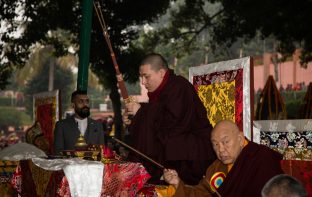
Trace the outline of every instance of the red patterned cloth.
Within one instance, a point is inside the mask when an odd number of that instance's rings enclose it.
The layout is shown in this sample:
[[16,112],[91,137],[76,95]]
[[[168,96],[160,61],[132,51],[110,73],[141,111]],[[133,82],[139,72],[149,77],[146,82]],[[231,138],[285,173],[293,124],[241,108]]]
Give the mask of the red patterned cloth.
[[[118,197],[124,194],[129,197],[134,197],[138,192],[144,185],[150,177],[150,176],[145,169],[142,164],[138,163],[122,163],[120,164],[105,164],[104,168],[103,181],[101,196],[104,197],[108,196],[113,197]],[[68,182],[65,176],[64,176],[58,191],[58,195],[64,197],[70,197],[70,193],[69,186]]]
[[71,195],[70,196],[70,191],[69,184],[65,176],[62,179],[61,184],[60,182],[60,187],[57,192],[58,196],[66,197],[70,197]]
[[18,194],[21,194],[22,190],[22,176],[21,167],[19,164],[16,168],[16,170],[11,180],[11,184],[15,190],[16,190]]
[[236,83],[235,88],[235,122],[241,131],[243,131],[243,70],[241,69],[239,69],[235,78]]
[[286,174],[288,174],[294,177],[300,181],[302,182],[302,183],[305,187],[310,197],[312,197],[312,161],[292,160],[282,160],[281,162],[282,168]]
[[53,146],[52,148],[54,138],[53,134],[55,122],[55,120],[53,120],[54,115],[55,117],[53,110],[53,104],[45,104],[37,106],[36,113],[36,120],[39,121],[40,125],[41,125],[41,129],[45,138],[48,140],[49,144],[49,152],[52,153]]
[[[20,196],[29,196],[33,197],[42,196],[42,192],[47,196],[53,197],[57,196],[57,192],[60,187],[60,183],[63,176],[64,178],[64,174],[62,170],[53,172],[45,170],[35,166],[30,160],[21,160],[17,166],[14,174],[11,180],[11,184]],[[40,173],[38,173],[39,169]]]
[[144,167],[139,163],[124,163],[120,164],[105,164],[104,171],[103,187],[102,192],[102,197],[103,195],[116,196],[120,196],[121,191],[127,191],[129,197],[135,196],[135,195],[143,186],[150,177],[150,176],[146,171]]

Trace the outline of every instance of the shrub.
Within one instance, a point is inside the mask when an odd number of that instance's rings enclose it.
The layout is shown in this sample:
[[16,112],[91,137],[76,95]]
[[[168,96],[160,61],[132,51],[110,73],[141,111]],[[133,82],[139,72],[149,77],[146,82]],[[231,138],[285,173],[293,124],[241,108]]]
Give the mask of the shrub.
[[30,125],[32,124],[30,116],[28,115],[23,111],[17,110],[16,108],[12,107],[0,107],[0,127],[2,128],[6,128],[9,126],[18,127],[24,125]]

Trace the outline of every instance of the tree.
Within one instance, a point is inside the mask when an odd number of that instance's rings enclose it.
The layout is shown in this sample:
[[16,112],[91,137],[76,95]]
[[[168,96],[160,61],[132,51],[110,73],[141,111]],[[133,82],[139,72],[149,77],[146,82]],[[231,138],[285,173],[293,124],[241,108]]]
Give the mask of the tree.
[[[51,59],[47,58],[44,62],[43,61],[40,68],[35,76],[27,82],[24,92],[26,99],[26,112],[33,117],[33,95],[37,93],[44,92],[48,91],[48,83],[49,81],[47,73],[45,68],[49,66],[49,60]],[[56,64],[55,68],[54,79],[54,89],[59,89],[62,100],[63,101],[62,106],[62,111],[64,111],[69,107],[70,103],[70,99],[71,93],[73,90],[74,83],[74,79],[72,71],[68,68],[59,67],[61,66],[57,64]]]
[[296,47],[302,48],[301,62],[304,67],[307,62],[312,60],[312,36],[310,33],[310,28],[312,24],[312,2],[308,0],[299,1],[283,0],[277,0],[273,1],[267,0],[262,1],[258,0],[254,1],[244,0],[211,0],[207,1],[201,0],[185,0],[184,3],[180,3],[176,9],[172,10],[170,23],[166,27],[161,30],[163,38],[165,42],[170,38],[175,40],[176,46],[181,48],[181,50],[188,49],[194,46],[195,41],[208,31],[208,35],[206,43],[209,48],[215,50],[223,46],[230,47],[237,39],[241,38],[247,41],[254,38],[259,32],[263,39],[273,35],[278,43],[277,50],[283,54],[288,55],[293,53]]
[[[54,1],[44,0],[30,0],[26,1],[18,0],[2,0],[0,4],[2,12],[0,13],[0,17],[6,29],[1,38],[0,48],[4,61],[1,62],[0,74],[2,79],[0,88],[4,88],[7,81],[5,77],[10,75],[13,70],[23,67],[28,57],[30,49],[35,43],[39,43],[44,46],[50,45],[55,48],[55,56],[59,57],[68,53],[69,46],[74,46],[77,48],[78,33],[81,22],[81,1],[68,0],[64,1],[58,0]],[[159,0],[147,1],[143,0],[129,1],[114,1],[100,1],[105,20],[109,27],[109,34],[121,71],[124,75],[125,81],[134,82],[138,80],[138,75],[137,73],[139,60],[146,51],[131,44],[131,40],[136,39],[139,31],[138,25],[151,21],[164,12],[169,5],[170,0]],[[114,107],[116,130],[117,137],[120,137],[121,122],[120,96],[118,92],[114,71],[109,52],[104,40],[102,31],[98,22],[95,14],[93,14],[93,19],[91,37],[91,41],[90,62],[92,71],[96,73],[104,87],[111,90],[110,94]],[[17,37],[11,34],[19,28],[21,36]],[[63,33],[71,36],[64,39]],[[57,33],[59,29],[64,30],[60,33]]]
[[[138,80],[138,69],[139,61],[146,52],[165,49],[164,55],[172,62],[176,58],[183,64],[189,64],[184,55],[196,50],[219,51],[220,56],[214,56],[216,61],[224,58],[223,53],[231,58],[231,51],[227,49],[240,38],[245,43],[259,34],[264,38],[272,35],[277,43],[277,50],[283,54],[291,54],[297,46],[303,49],[301,59],[304,64],[312,59],[312,36],[309,31],[312,19],[311,14],[312,1],[306,0],[301,1],[279,0],[272,1],[224,0],[178,0],[174,1],[164,0],[151,1],[141,0],[132,1],[128,0],[119,1],[111,0],[106,1],[100,0],[101,8],[106,22],[109,27],[108,31],[112,45],[125,80],[129,82],[134,82]],[[2,12],[0,13],[1,23],[7,29],[1,34],[0,51],[1,49],[0,86],[2,90],[7,84],[7,79],[13,71],[24,66],[31,48],[36,42],[44,46],[53,46],[55,50],[54,54],[57,58],[67,53],[70,47],[79,49],[77,41],[81,18],[81,2],[72,0],[61,1],[37,0],[2,0],[0,4]],[[91,70],[98,76],[101,83],[106,89],[110,89],[110,96],[113,103],[118,137],[121,129],[120,96],[118,92],[114,70],[109,51],[104,40],[103,33],[94,12],[92,25],[90,58]],[[153,22],[171,6],[171,13],[166,17],[170,18],[169,23],[159,22],[157,31],[148,33],[148,39],[139,38],[141,30],[140,25]],[[208,54],[198,53],[191,57],[194,59],[203,58]],[[18,29],[20,36],[13,35]],[[132,42],[137,39],[140,42]]]
[[29,116],[27,116],[24,112],[20,111],[13,107],[1,107],[0,110],[0,130],[7,130],[8,126],[18,127],[26,124],[27,125],[31,125],[31,121]]

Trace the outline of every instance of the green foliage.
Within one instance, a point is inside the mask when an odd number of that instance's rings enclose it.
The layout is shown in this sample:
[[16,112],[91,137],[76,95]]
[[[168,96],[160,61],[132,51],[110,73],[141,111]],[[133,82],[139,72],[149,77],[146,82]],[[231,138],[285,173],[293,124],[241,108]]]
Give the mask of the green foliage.
[[[9,83],[8,81],[11,76],[12,72],[12,67],[11,69],[10,65],[5,65],[0,62],[0,89],[5,89],[5,88]],[[1,51],[1,47],[0,49]]]
[[0,100],[0,106],[14,106],[16,102],[16,99],[14,98],[5,97],[1,97]]
[[291,101],[287,101],[286,103],[287,119],[297,119],[299,118],[300,108],[303,103],[303,100],[289,100]]
[[281,92],[281,96],[283,97],[284,101],[290,101],[297,100],[303,102],[304,97],[306,93],[306,90],[302,90],[304,91],[285,91]]
[[[132,83],[138,80],[137,70],[138,62],[144,53],[156,50],[162,53],[171,61],[174,57],[185,59],[180,61],[183,65],[188,63],[183,56],[190,55],[196,57],[196,62],[192,63],[196,65],[204,60],[202,53],[192,54],[194,50],[205,51],[209,56],[209,62],[231,59],[238,56],[237,47],[232,50],[230,46],[237,41],[241,43],[239,47],[244,48],[247,41],[260,35],[261,39],[271,36],[276,40],[276,50],[290,55],[297,46],[303,47],[301,59],[303,64],[312,59],[312,35],[307,33],[311,24],[311,14],[312,2],[308,0],[298,2],[281,0],[273,1],[256,1],[242,0],[238,1],[218,0],[179,0],[175,1],[163,0],[151,1],[139,0],[134,3],[130,1],[100,1],[104,18],[109,28],[110,39],[121,70],[126,80]],[[23,66],[31,46],[36,42],[42,45],[54,45],[56,56],[66,54],[69,45],[77,47],[78,34],[81,21],[81,1],[63,1],[31,0],[26,2],[19,0],[2,0],[1,4],[4,9],[0,14],[1,19],[8,28],[3,34],[0,49],[8,61],[1,62],[0,73],[0,88],[4,88],[12,71]],[[110,55],[100,28],[96,14],[93,15],[90,58],[91,68],[97,75],[103,85],[107,88],[111,88],[116,81]],[[142,40],[139,25],[152,22],[166,12],[170,4],[171,10],[154,25],[156,31],[148,33],[149,40]],[[21,26],[25,29],[21,37],[15,38],[12,33]],[[18,15],[17,8],[24,10],[23,19],[19,21],[13,21]],[[259,44],[249,49],[258,48]],[[136,38],[138,42],[133,42]]]
[[[6,85],[6,80],[5,76],[10,75],[14,69],[23,67],[32,46],[37,43],[46,46],[51,45],[55,48],[54,56],[59,57],[65,55],[68,51],[69,46],[73,46],[77,48],[81,22],[82,5],[80,1],[69,0],[65,1],[31,0],[26,2],[21,0],[2,0],[1,7],[5,8],[0,14],[0,18],[7,30],[3,33],[0,45],[0,49],[7,61],[3,62],[0,72],[3,76],[1,79],[0,84]],[[139,29],[134,27],[153,20],[160,14],[164,13],[169,5],[170,0],[154,0],[152,1],[138,0],[134,3],[131,1],[100,1],[104,18],[109,28],[109,35],[121,70],[126,76],[125,78],[132,82],[138,80],[138,74],[132,76],[133,70],[137,71],[138,61],[144,51],[133,46],[129,47],[131,40],[136,39],[138,35]],[[92,70],[96,73],[106,88],[110,88],[112,83],[116,83],[113,66],[111,59],[97,16],[93,10],[91,38],[90,61]],[[21,37],[16,37],[12,33],[23,26]],[[17,15],[23,14],[19,21],[16,21]]]
[[[244,43],[255,37],[260,31],[260,36],[267,38],[272,35],[278,42],[277,49],[285,54],[291,54],[298,44],[304,49],[301,59],[303,63],[312,59],[311,53],[312,49],[312,34],[307,33],[311,24],[312,2],[308,0],[300,1],[286,1],[282,0],[272,1],[267,0],[261,1],[242,0],[238,1],[218,0],[186,0],[182,1],[156,0],[148,1],[144,0],[128,1],[100,1],[104,18],[109,28],[108,33],[121,71],[124,75],[124,79],[130,83],[135,83],[138,79],[138,68],[139,62],[144,54],[151,51],[161,52],[172,65],[174,58],[178,58],[178,62],[181,66],[174,68],[178,73],[185,74],[187,70],[186,66],[192,66],[204,61],[205,55],[209,54],[209,62],[223,60],[233,58],[236,48],[230,48],[240,37]],[[7,27],[1,38],[0,50],[3,55],[0,67],[0,89],[4,89],[12,72],[24,66],[32,47],[37,43],[43,46],[52,46],[55,50],[53,54],[57,57],[67,54],[70,46],[78,49],[79,28],[81,24],[81,1],[68,0],[64,1],[32,0],[27,1],[17,0],[2,0],[0,4],[3,9],[0,13],[1,22]],[[96,15],[93,11],[90,51],[90,61],[91,69],[99,78],[100,82],[107,89],[111,89],[116,95],[116,77],[110,54]],[[166,12],[168,6],[172,5],[172,12],[169,22],[157,26],[162,28],[148,34],[148,39],[139,38],[141,30],[139,26],[146,23],[150,23]],[[46,91],[46,88],[39,88],[40,84],[35,78],[30,86],[37,88],[36,92]],[[22,27],[21,37],[16,37],[12,33]],[[18,22],[16,18],[20,13],[24,13]],[[32,89],[28,87],[29,97],[31,97]],[[116,103],[120,101],[117,97],[113,97]],[[61,103],[68,103],[66,97]],[[212,52],[216,52],[217,55],[211,56]],[[200,51],[193,54],[191,52],[196,50]],[[184,57],[190,55],[190,60]],[[139,42],[133,42],[136,38]]]
[[312,14],[312,2],[308,0],[298,1],[272,0],[258,0],[254,1],[246,0],[233,1],[225,0],[211,0],[207,1],[201,0],[186,0],[178,5],[171,11],[170,23],[165,26],[159,32],[164,42],[168,42],[169,38],[175,41],[174,45],[185,51],[196,48],[196,44],[206,45],[211,50],[215,52],[221,48],[228,48],[239,39],[246,43],[260,34],[263,39],[272,36],[276,41],[276,45],[275,49],[286,56],[293,53],[295,48],[299,47],[303,48],[301,62],[305,67],[307,62],[312,60],[312,35],[308,33],[310,30]]
[[[280,92],[286,107],[287,115],[287,119],[299,119],[300,113],[301,108],[303,104],[305,93],[306,95],[306,90],[301,90],[303,91],[284,91]],[[259,98],[259,94],[258,92],[255,96],[254,104],[257,104]]]
[[304,91],[283,91],[281,94],[285,102],[287,114],[287,118],[290,119],[300,119],[300,111],[302,106],[304,102],[304,97],[306,93],[306,90],[302,90]]
[[[54,54],[57,58],[67,53],[69,46],[78,46],[79,35],[78,34],[81,23],[81,1],[68,0],[64,1],[34,0],[23,1],[21,0],[2,0],[0,4],[3,12],[0,12],[0,18],[6,24],[7,30],[3,34],[1,39],[0,48],[6,61],[1,68],[7,67],[13,70],[9,70],[0,74],[5,75],[9,75],[17,68],[23,67],[27,59],[31,46],[38,43],[44,46],[51,45],[56,50]],[[131,40],[137,39],[139,30],[138,26],[155,19],[161,14],[165,12],[170,2],[169,0],[153,0],[149,1],[143,0],[134,1],[99,1],[104,18],[106,23],[109,28],[109,36],[121,71],[124,75],[125,80],[134,83],[139,79],[137,74],[139,62],[146,51],[142,48],[131,45]],[[91,69],[99,78],[100,83],[107,89],[111,89],[116,94],[120,97],[117,89],[115,71],[111,59],[111,55],[105,42],[102,30],[97,19],[97,15],[93,11],[90,51],[90,61]],[[71,37],[65,41],[62,36],[54,33],[59,29],[70,32]],[[22,26],[24,30],[21,37],[14,37],[12,33]],[[16,17],[23,12],[22,21],[15,21]],[[6,78],[1,78],[3,81],[1,88],[5,86]],[[121,124],[121,118],[116,117],[116,123]],[[119,98],[115,97],[114,102],[120,102]],[[115,110],[115,114],[121,113]],[[20,11],[14,11],[18,9],[19,7]]]
[[[24,91],[24,93],[26,97],[26,109],[27,113],[33,117],[33,94],[44,92],[48,91],[48,86],[49,76],[47,73],[47,69],[49,65],[49,61],[47,61],[38,73],[38,74],[28,82],[26,87]],[[74,79],[71,70],[64,68],[63,68],[56,64],[55,66],[54,81],[54,89],[59,89],[62,101],[62,111],[66,110],[70,104],[70,98],[71,94],[74,89],[73,84],[74,86]]]
[[28,115],[23,111],[17,110],[16,108],[12,107],[0,107],[0,128],[4,128],[8,126],[12,126],[16,127],[24,125],[30,125],[32,124],[30,116]]

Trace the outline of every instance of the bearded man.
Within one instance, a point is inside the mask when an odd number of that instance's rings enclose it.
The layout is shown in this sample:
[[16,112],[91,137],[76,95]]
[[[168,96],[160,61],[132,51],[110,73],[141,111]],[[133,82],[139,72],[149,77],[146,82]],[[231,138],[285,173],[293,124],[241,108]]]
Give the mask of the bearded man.
[[104,133],[102,124],[90,118],[89,98],[86,91],[77,90],[72,93],[71,98],[71,104],[74,109],[75,114],[67,118],[59,121],[56,124],[54,132],[54,154],[58,155],[63,150],[74,150],[76,142],[80,135],[84,136],[84,138],[87,144],[91,144],[96,145],[104,144]]

